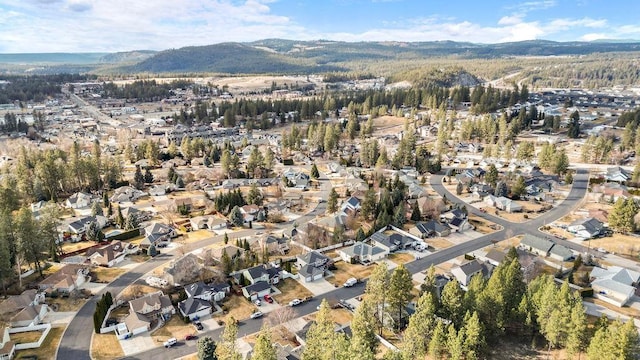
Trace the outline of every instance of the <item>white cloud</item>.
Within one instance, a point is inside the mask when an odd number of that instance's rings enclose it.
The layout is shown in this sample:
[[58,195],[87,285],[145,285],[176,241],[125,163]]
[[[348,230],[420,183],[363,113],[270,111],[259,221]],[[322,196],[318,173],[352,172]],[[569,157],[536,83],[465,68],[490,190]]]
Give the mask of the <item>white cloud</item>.
[[505,16],[500,19],[499,18],[498,25],[514,25],[522,22],[523,18],[521,15],[514,15],[510,16]]
[[583,35],[580,39],[580,40],[585,41],[591,41],[603,39],[607,39],[609,37],[605,34],[601,33],[590,33]]

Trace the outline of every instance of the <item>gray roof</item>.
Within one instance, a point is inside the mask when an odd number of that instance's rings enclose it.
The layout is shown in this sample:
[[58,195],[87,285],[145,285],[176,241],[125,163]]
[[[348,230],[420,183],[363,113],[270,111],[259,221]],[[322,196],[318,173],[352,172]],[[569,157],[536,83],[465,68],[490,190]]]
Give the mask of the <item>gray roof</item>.
[[376,246],[372,246],[361,242],[357,242],[353,244],[353,245],[342,250],[345,253],[351,256],[358,256],[362,257],[368,255],[370,256],[379,254],[384,252],[385,250],[381,248]]
[[188,297],[192,297],[202,295],[206,293],[215,290],[210,287],[211,286],[206,285],[202,282],[198,282],[186,286],[184,287],[185,293],[186,293]]
[[467,274],[465,275],[470,275],[482,272],[483,268],[482,263],[477,260],[473,260],[459,266],[463,273]]
[[520,244],[526,246],[548,253],[554,245],[552,241],[527,234],[522,240]]
[[186,315],[189,315],[205,309],[211,308],[210,302],[200,299],[191,297],[179,303],[178,306],[182,313]]
[[564,259],[569,258],[573,256],[573,252],[567,248],[562,245],[556,244],[551,248],[550,253],[553,254],[558,255]]
[[245,288],[248,294],[249,293],[250,294],[255,292],[256,293],[263,291],[270,288],[271,286],[272,285],[267,282],[266,282],[261,281],[254,284],[246,286]]
[[591,217],[592,218],[583,219],[579,219],[571,223],[569,226],[582,226],[587,232],[593,236],[599,234],[602,229],[605,225],[603,223],[596,219]]
[[311,252],[301,255],[298,256],[298,259],[302,262],[306,264],[310,264],[312,265],[317,264],[317,266],[323,266],[328,262],[330,261],[330,258],[316,251],[311,251]]
[[304,265],[299,271],[299,275],[300,274],[305,277],[310,276],[312,277],[319,274],[324,274],[324,269],[322,268],[308,265]]
[[490,260],[492,260],[498,263],[500,263],[505,259],[506,255],[505,253],[501,251],[494,248],[490,250],[489,250],[486,255],[485,257]]
[[429,234],[435,232],[440,233],[445,231],[448,230],[448,227],[434,220],[429,220],[431,221],[416,223],[416,228],[422,233]]

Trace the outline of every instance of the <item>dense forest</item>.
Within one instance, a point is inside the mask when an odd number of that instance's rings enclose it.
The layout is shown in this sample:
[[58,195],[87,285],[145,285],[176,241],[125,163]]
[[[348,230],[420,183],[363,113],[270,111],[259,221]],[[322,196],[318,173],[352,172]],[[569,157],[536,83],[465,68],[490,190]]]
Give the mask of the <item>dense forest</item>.
[[62,84],[69,82],[85,81],[91,79],[95,79],[96,75],[62,74],[55,75],[9,76],[0,77],[6,83],[0,83],[0,104],[11,103],[15,101],[25,102],[30,101],[41,102],[50,97],[54,97],[60,94]]

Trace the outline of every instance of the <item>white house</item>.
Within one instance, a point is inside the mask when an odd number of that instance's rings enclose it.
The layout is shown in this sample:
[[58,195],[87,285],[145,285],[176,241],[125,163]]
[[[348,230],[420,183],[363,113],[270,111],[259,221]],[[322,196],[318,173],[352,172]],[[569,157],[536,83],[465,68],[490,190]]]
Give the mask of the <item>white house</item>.
[[594,267],[591,273],[592,282],[591,284],[594,291],[594,297],[595,297],[620,307],[624,306],[631,298],[635,293],[637,284],[640,279],[640,273],[628,269],[615,266],[612,266],[607,269],[598,267]]
[[305,282],[311,282],[323,278],[327,268],[331,262],[331,259],[324,255],[315,251],[297,256],[297,265],[299,269],[299,277]]
[[451,268],[451,272],[456,278],[461,285],[466,287],[469,283],[474,275],[479,274],[483,274],[483,276],[489,276],[492,270],[484,263],[478,260],[473,260],[464,264],[457,266]]
[[352,245],[348,247],[338,250],[338,253],[342,260],[348,263],[369,263],[377,261],[383,259],[388,253],[388,251],[382,248],[377,246],[373,246],[361,242],[357,242]]
[[65,202],[65,206],[69,208],[75,209],[79,209],[86,208],[92,205],[93,202],[98,200],[93,195],[86,193],[82,192],[78,192],[70,196]]
[[187,317],[192,321],[206,316],[210,314],[212,310],[212,306],[210,302],[197,298],[190,297],[185,300],[180,302],[178,305],[179,310],[183,317]]
[[567,228],[568,231],[580,237],[585,239],[589,239],[597,236],[601,234],[604,228],[604,224],[600,221],[594,218],[589,218],[585,219],[579,219],[570,224]]

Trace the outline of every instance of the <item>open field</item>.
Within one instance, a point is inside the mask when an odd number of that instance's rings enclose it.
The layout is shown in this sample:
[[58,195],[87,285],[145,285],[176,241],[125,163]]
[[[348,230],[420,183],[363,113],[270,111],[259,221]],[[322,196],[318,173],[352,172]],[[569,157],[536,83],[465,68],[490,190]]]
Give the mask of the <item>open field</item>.
[[427,239],[427,243],[432,247],[438,250],[445,249],[449,247],[453,246],[453,243],[441,237],[434,237],[436,238],[431,238]]
[[117,338],[114,333],[109,333],[105,334],[93,334],[91,349],[91,355],[92,359],[99,360],[103,360],[119,358],[124,356],[124,354]]
[[299,299],[314,295],[302,285],[293,279],[288,278],[279,282],[276,286],[281,292],[281,294],[275,295],[273,297],[279,304],[286,305],[290,301],[296,298],[301,298]]
[[196,333],[196,329],[192,324],[188,324],[183,321],[179,316],[172,316],[172,318],[156,331],[152,333],[152,337],[156,342],[160,343],[165,341],[173,337],[180,340],[184,340],[187,335]]
[[333,284],[338,286],[342,286],[346,280],[353,277],[357,279],[363,279],[369,277],[373,270],[375,265],[365,266],[358,264],[349,264],[343,261],[340,261],[335,263],[337,270],[332,270],[335,276],[327,278],[327,282],[328,281]]
[[238,320],[246,319],[256,310],[256,306],[250,302],[242,296],[233,295],[226,298],[222,305],[223,309],[227,311],[227,314],[217,317],[221,320],[225,321],[229,318],[232,317]]
[[592,248],[603,248],[612,253],[636,258],[640,252],[640,237],[625,234],[615,233],[612,236],[599,238],[590,240],[584,242],[584,245],[589,246]]
[[34,357],[38,359],[54,359],[58,345],[64,331],[64,327],[52,327],[49,333],[39,348],[33,349],[21,350],[16,352],[16,359],[24,358],[29,356]]
[[395,263],[399,265],[401,264],[405,264],[414,260],[415,260],[414,256],[408,253],[394,253],[389,255],[388,259]]

